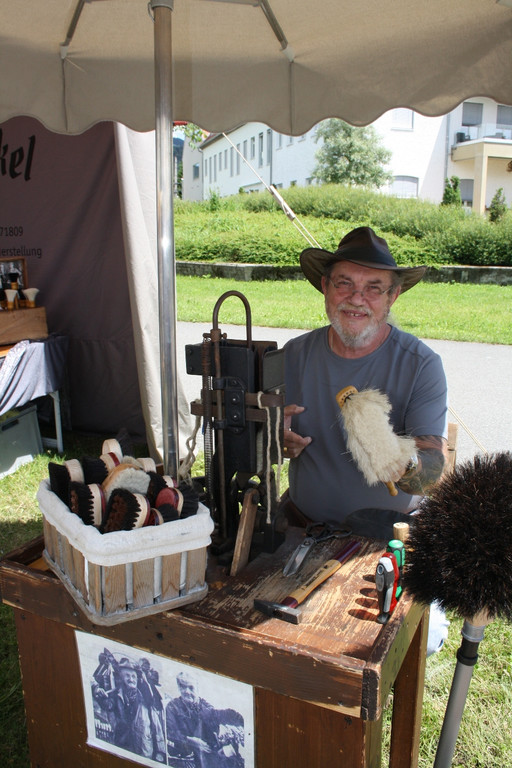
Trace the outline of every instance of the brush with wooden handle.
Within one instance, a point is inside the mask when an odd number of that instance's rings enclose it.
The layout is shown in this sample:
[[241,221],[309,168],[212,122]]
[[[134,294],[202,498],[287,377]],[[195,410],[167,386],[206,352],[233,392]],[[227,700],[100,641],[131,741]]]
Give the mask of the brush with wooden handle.
[[457,653],[457,662],[436,756],[434,768],[447,768],[451,765],[470,682],[485,628],[494,617],[512,621],[512,453],[503,452],[462,463],[439,481],[422,501],[409,534],[407,562],[404,574],[404,588],[419,602],[429,605],[436,600],[444,610],[451,610],[464,619],[461,645]]
[[391,478],[404,471],[416,450],[416,444],[414,438],[406,436],[399,436],[393,430],[388,417],[391,407],[387,396],[378,390],[370,389],[359,391],[353,386],[347,386],[337,393],[336,398],[347,435],[347,446],[366,481],[371,486],[381,482],[385,483],[391,495],[396,496],[398,492]]

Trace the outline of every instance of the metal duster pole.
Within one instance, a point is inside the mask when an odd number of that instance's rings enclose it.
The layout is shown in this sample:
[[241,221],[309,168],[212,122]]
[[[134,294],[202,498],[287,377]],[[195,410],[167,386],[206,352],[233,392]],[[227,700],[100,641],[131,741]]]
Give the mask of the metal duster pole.
[[457,654],[457,663],[448,702],[434,764],[434,768],[450,768],[454,753],[463,713],[473,672],[473,668],[477,661],[479,644],[483,639],[486,624],[473,623],[474,619],[465,621],[461,632],[463,639]]
[[150,6],[154,13],[155,106],[156,154],[158,283],[162,417],[163,453],[164,472],[177,479],[179,462],[178,447],[177,368],[176,355],[176,278],[174,240],[173,179],[172,60],[172,13],[175,0],[150,0]]

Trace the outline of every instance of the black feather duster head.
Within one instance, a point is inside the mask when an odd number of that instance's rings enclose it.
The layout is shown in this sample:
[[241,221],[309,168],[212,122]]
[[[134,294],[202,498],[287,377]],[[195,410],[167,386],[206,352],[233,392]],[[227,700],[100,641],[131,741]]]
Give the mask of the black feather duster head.
[[500,617],[512,621],[512,452],[504,452],[486,456],[475,456],[473,460],[460,463],[450,475],[445,476],[423,501],[412,525],[408,541],[404,585],[412,596],[420,602],[427,604],[437,600],[443,608],[452,610],[465,619],[471,618],[482,611],[487,612],[489,619]]

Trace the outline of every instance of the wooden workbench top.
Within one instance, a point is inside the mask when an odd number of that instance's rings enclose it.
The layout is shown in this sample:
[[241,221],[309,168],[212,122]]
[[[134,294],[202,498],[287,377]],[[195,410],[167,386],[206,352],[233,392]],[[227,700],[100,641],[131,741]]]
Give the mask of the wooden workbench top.
[[311,594],[302,605],[302,622],[296,625],[276,618],[268,618],[253,608],[254,598],[279,602],[348,541],[335,540],[319,544],[297,575],[282,576],[283,565],[305,532],[290,528],[285,542],[274,554],[262,554],[235,577],[225,576],[209,584],[209,594],[202,600],[185,607],[108,627],[91,624],[59,580],[52,574],[36,567],[42,548],[42,540],[13,553],[0,563],[0,598],[11,605],[81,629],[182,661],[251,684],[365,719],[377,720],[424,612],[423,607],[416,605],[404,593],[388,624],[377,623],[378,605],[374,581],[375,568],[385,543],[364,539],[362,549],[327,581]]

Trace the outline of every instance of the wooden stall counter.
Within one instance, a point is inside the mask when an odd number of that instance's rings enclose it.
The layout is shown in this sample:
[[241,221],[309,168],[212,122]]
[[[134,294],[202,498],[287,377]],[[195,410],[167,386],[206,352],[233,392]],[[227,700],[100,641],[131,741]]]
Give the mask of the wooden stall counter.
[[404,593],[389,621],[384,626],[375,621],[379,612],[374,580],[375,569],[385,543],[365,539],[359,552],[304,601],[299,625],[266,616],[254,609],[254,598],[279,602],[340,548],[340,541],[322,542],[297,575],[284,577],[281,570],[304,532],[290,528],[286,542],[273,554],[262,554],[235,577],[213,575],[206,598],[189,606],[108,627],[95,625],[86,618],[58,578],[48,571],[41,557],[43,542],[39,539],[0,561],[0,597],[15,610],[32,764],[40,766],[78,765],[88,768],[130,764],[118,756],[99,751],[88,744],[75,629],[115,641],[253,686],[254,702],[254,767],[259,768],[309,768],[326,765],[347,768],[376,768],[381,765],[383,710],[394,687],[389,764],[392,768],[414,768],[417,764],[424,676],[428,613]]

